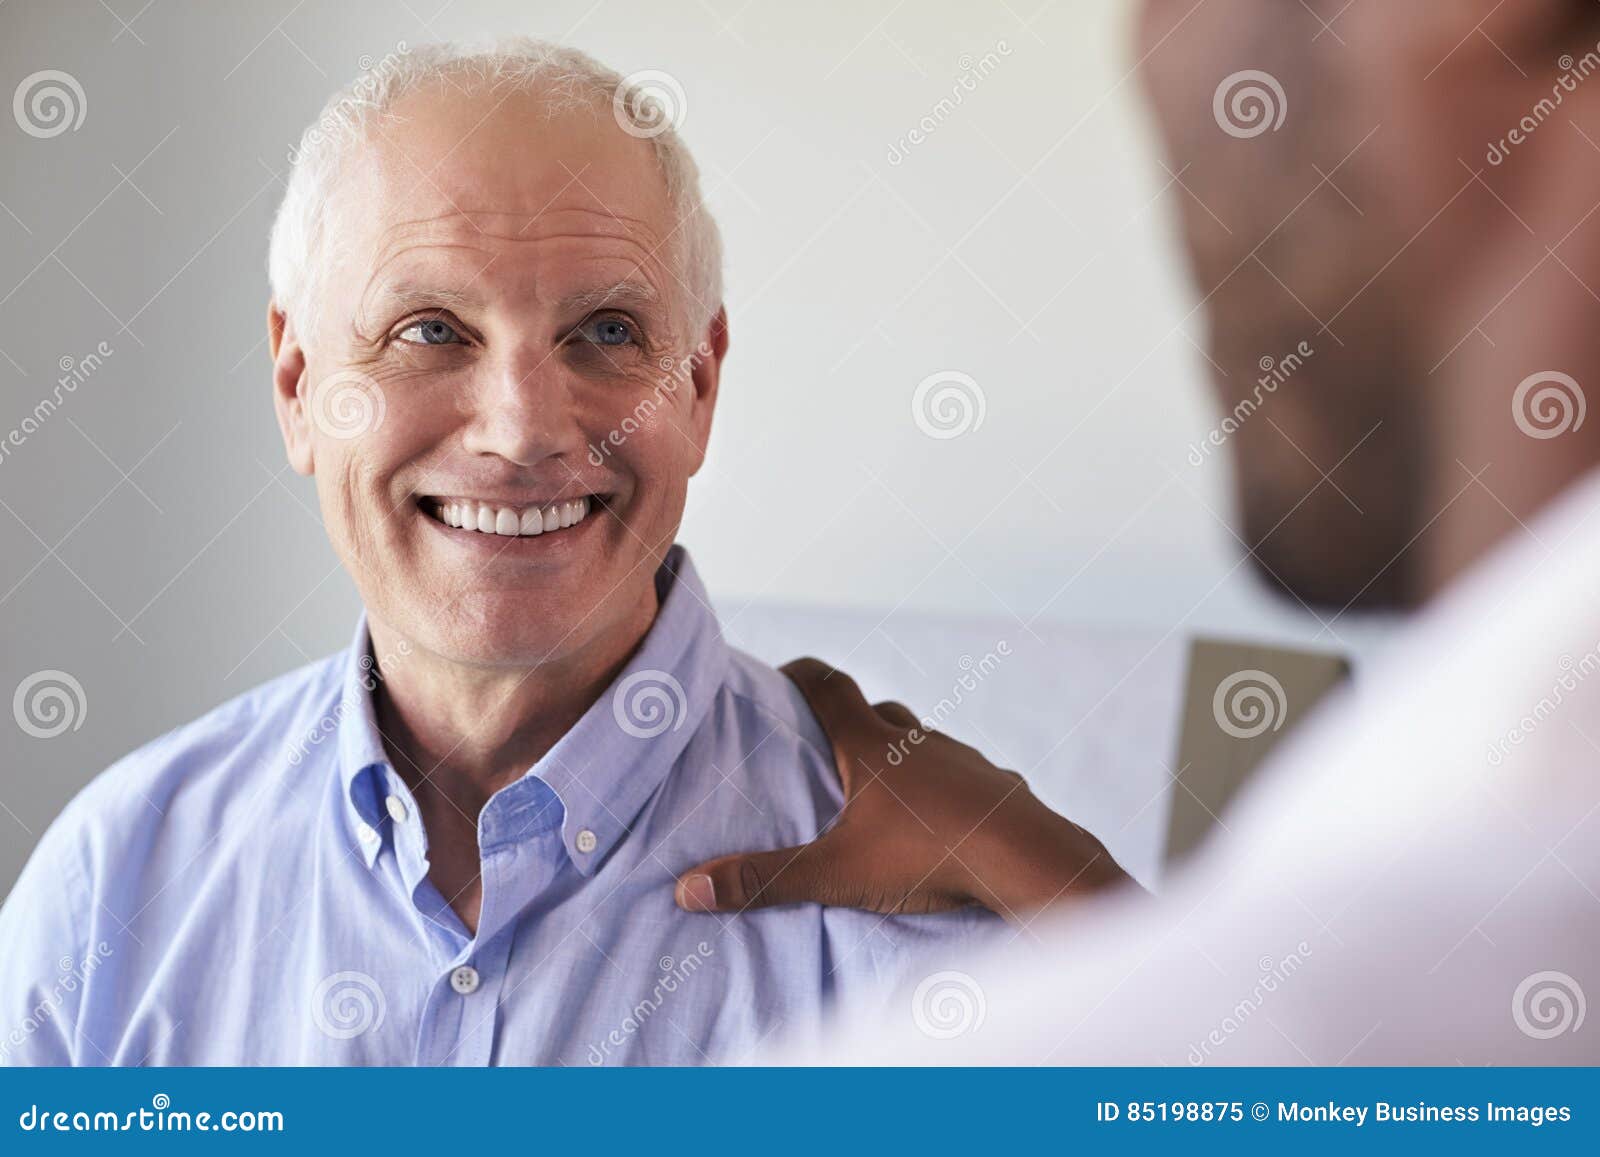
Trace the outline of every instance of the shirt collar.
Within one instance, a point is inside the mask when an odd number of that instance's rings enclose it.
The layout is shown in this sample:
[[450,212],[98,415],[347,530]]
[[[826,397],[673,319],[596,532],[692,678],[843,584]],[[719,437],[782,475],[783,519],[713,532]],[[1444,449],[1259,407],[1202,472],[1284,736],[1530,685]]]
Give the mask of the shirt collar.
[[685,549],[674,545],[655,578],[660,605],[656,619],[631,660],[603,694],[530,772],[554,790],[564,809],[562,838],[572,863],[585,875],[591,875],[624,837],[697,732],[726,676],[727,650],[703,585]]
[[380,674],[373,657],[365,612],[358,621],[354,639],[346,655],[340,700],[336,713],[339,770],[358,848],[370,869],[381,850],[381,777],[387,761],[375,715],[373,696]]
[[[562,807],[562,842],[573,865],[590,876],[623,838],[695,734],[726,678],[727,649],[702,583],[685,549],[674,545],[655,576],[659,607],[655,620],[628,664],[601,696],[520,782],[503,790],[485,810],[483,824],[486,845],[533,831],[520,815],[520,805],[539,806],[527,790],[536,779],[556,795]],[[336,725],[340,773],[359,849],[370,869],[381,849],[383,774],[388,762],[375,717],[373,693],[381,677],[381,665],[374,663],[366,618],[363,613],[347,656]],[[494,806],[503,794],[507,808]]]

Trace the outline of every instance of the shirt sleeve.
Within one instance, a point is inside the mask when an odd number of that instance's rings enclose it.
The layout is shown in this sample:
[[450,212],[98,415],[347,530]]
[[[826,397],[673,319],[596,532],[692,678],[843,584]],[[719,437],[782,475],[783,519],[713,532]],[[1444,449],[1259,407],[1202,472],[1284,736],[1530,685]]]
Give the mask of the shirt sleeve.
[[0,911],[0,1042],[0,1066],[61,1066],[75,1064],[79,1021],[85,984],[101,956],[86,943],[85,903],[90,892],[70,812],[54,822],[37,846]]

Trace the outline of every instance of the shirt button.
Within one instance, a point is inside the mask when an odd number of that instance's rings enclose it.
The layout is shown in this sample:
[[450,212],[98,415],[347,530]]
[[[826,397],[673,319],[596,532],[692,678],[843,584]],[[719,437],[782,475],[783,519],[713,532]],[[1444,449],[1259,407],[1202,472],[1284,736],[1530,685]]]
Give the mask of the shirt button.
[[398,824],[405,822],[407,815],[406,804],[396,795],[390,794],[386,800],[386,808],[393,821]]
[[367,823],[363,822],[357,825],[357,833],[359,841],[367,846],[378,844],[380,838],[376,830]]
[[575,843],[578,850],[585,854],[593,852],[597,846],[597,838],[594,832],[588,829],[582,829],[577,834]]
[[458,994],[469,995],[476,991],[480,983],[480,976],[476,969],[470,966],[463,965],[453,971],[450,978],[452,987]]

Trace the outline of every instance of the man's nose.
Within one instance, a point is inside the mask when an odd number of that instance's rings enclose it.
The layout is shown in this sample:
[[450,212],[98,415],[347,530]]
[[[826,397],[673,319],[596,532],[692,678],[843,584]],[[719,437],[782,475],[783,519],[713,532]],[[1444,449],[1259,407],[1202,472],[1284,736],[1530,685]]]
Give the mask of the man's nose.
[[562,455],[576,456],[584,451],[584,440],[577,413],[577,400],[566,367],[560,364],[558,351],[526,349],[486,367],[475,392],[474,411],[464,439],[464,449],[473,454],[492,454],[519,465],[531,466],[546,458]]

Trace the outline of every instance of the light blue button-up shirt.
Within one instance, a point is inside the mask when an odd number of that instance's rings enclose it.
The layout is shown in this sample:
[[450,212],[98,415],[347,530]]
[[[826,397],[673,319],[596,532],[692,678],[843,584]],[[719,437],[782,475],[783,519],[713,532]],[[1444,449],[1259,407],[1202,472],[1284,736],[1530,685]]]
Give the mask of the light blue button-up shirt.
[[804,843],[828,823],[842,802],[827,743],[800,695],[781,674],[726,645],[689,559],[676,547],[657,580],[663,599],[655,624],[618,680],[534,768],[489,799],[478,821],[483,900],[474,936],[429,881],[427,841],[412,795],[388,762],[374,719],[375,671],[364,621],[350,650],[265,684],[133,753],[93,781],[50,827],[0,913],[0,1063],[83,1064],[685,1064],[741,1060],[766,1039],[814,1034],[830,1007],[874,1004],[884,985],[952,965],[971,939],[992,934],[998,922],[983,912],[896,918],[804,905],[729,916],[682,914],[672,900],[676,874],[714,854]]

